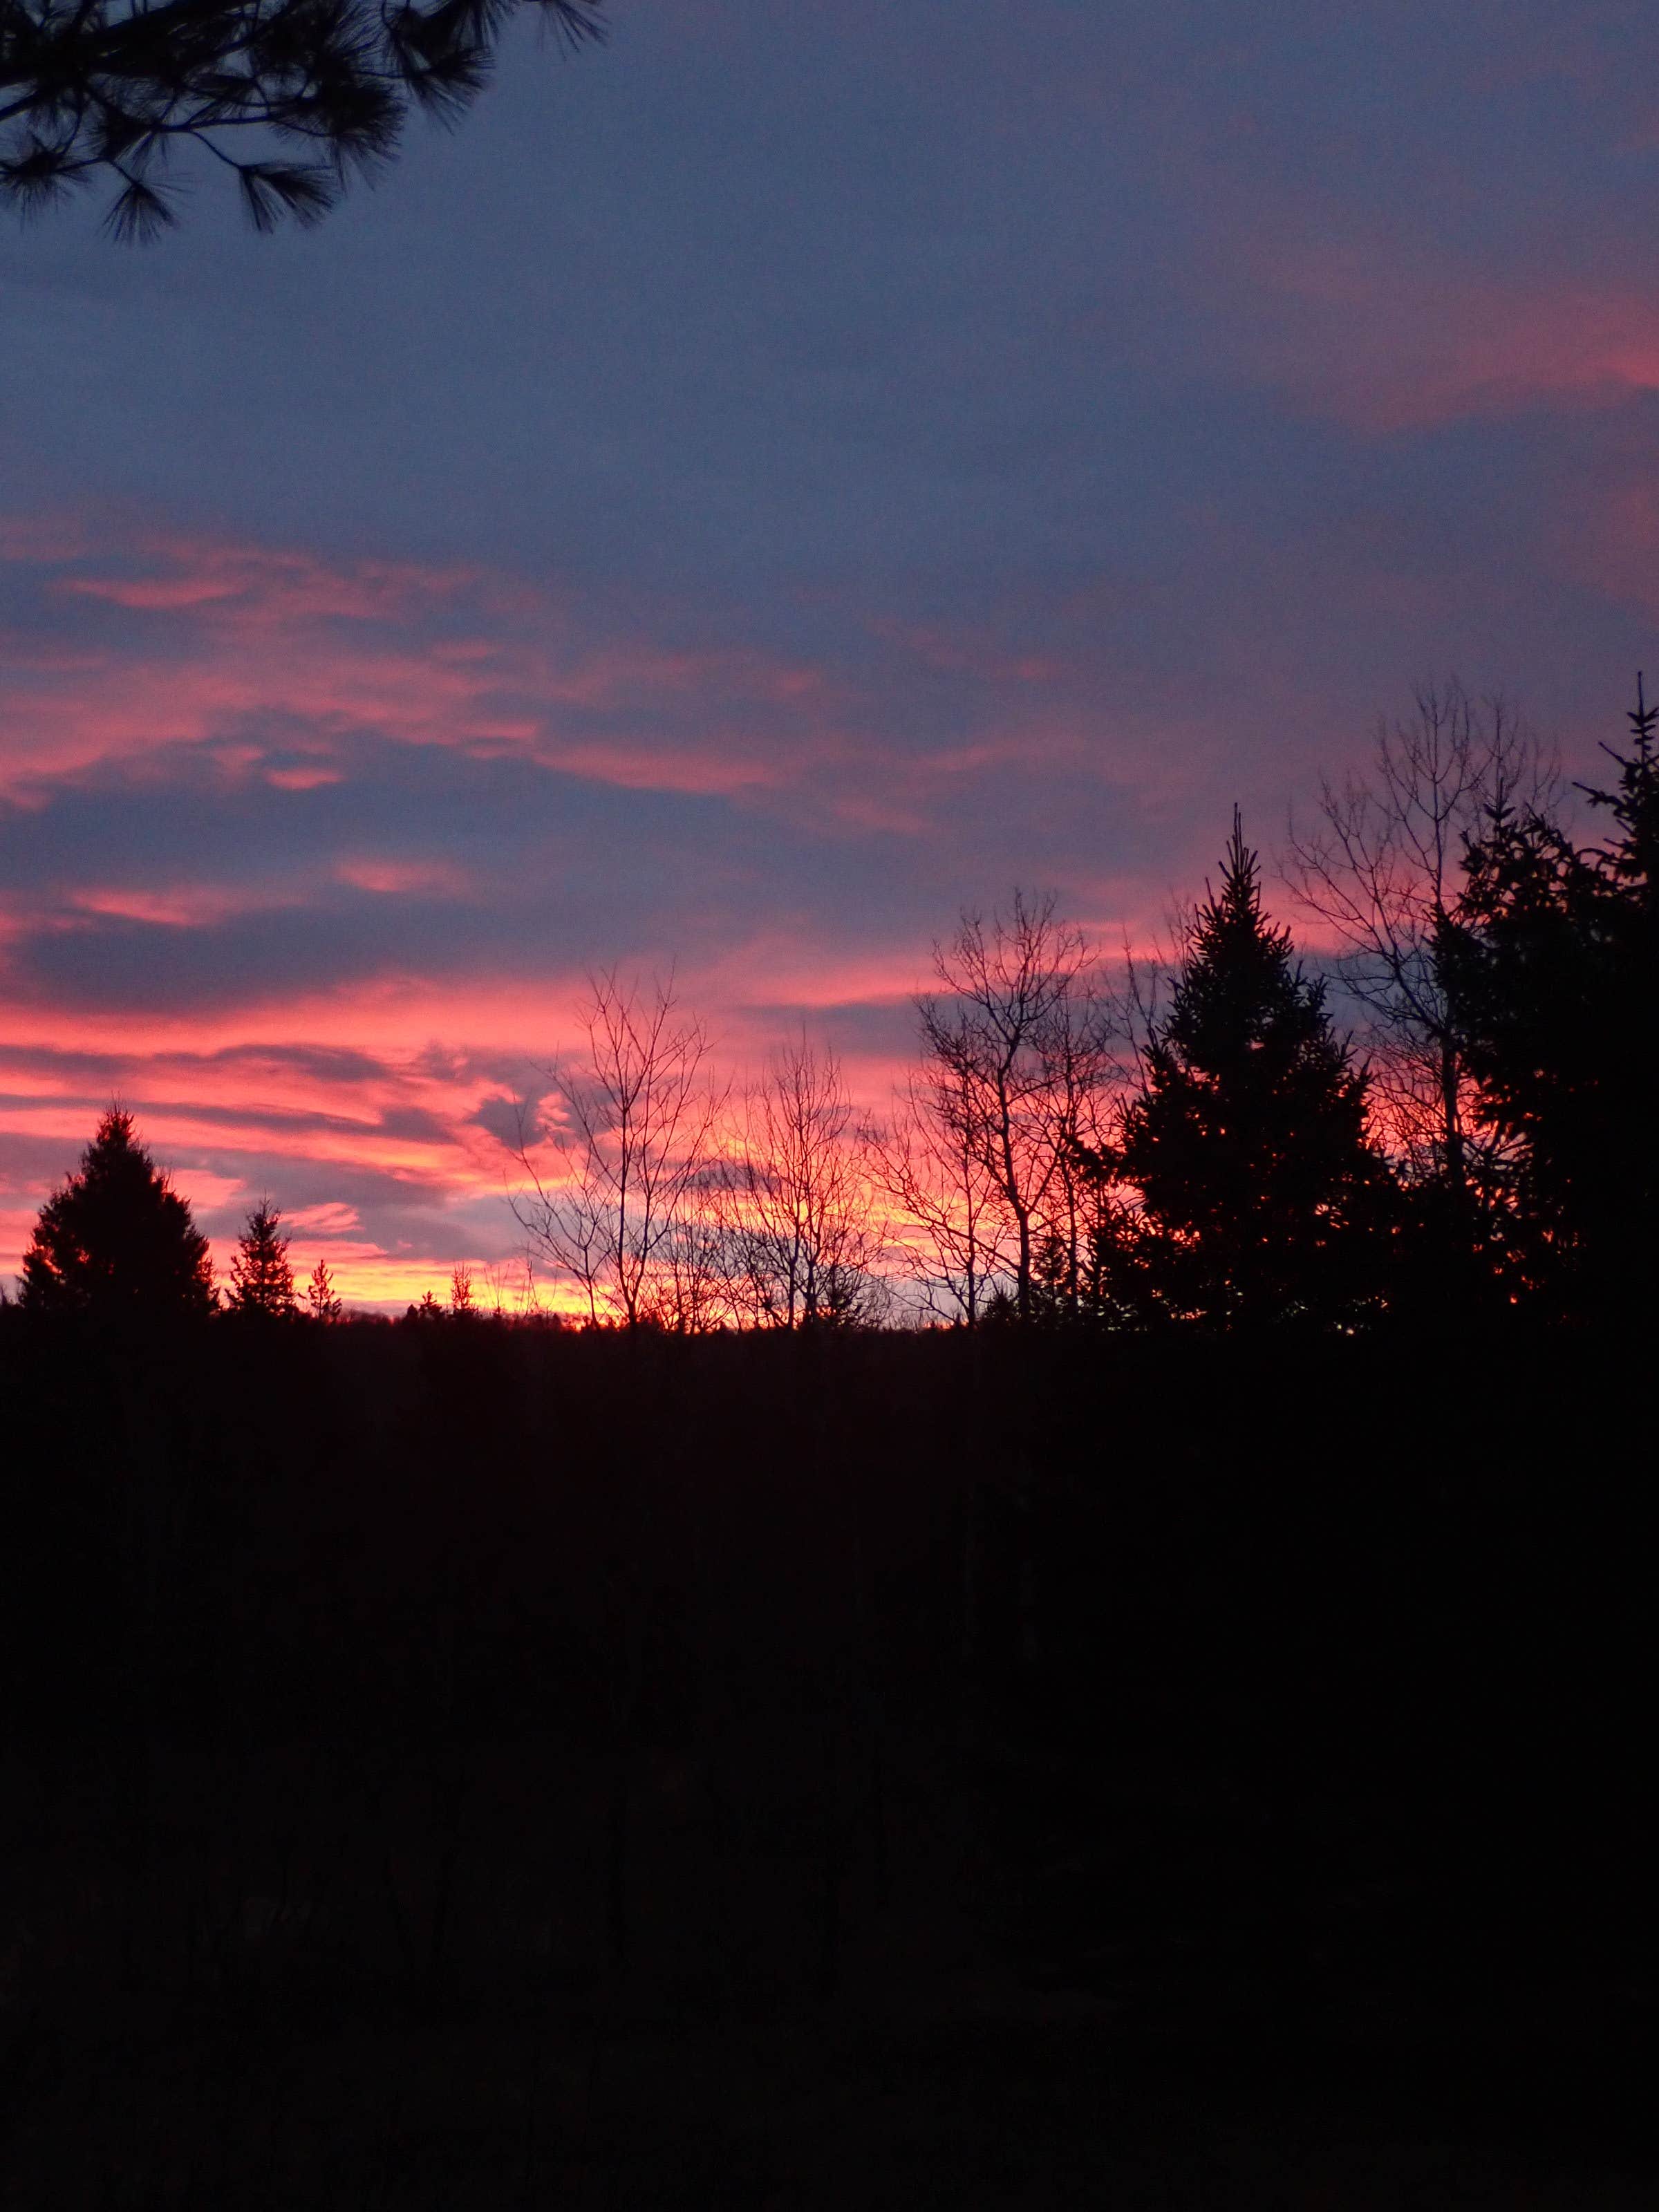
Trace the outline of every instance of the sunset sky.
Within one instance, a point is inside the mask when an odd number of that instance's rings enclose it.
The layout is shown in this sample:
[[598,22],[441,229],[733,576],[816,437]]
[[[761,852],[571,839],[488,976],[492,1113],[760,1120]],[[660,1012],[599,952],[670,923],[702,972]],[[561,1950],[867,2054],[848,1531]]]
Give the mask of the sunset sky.
[[1659,668],[1659,22],[1649,1],[919,0],[617,0],[611,45],[568,62],[526,27],[507,39],[499,82],[453,135],[415,124],[398,164],[313,231],[257,238],[205,174],[179,234],[144,251],[107,243],[91,200],[0,235],[0,1279],[10,1279],[37,1206],[118,1094],[224,1254],[249,1204],[267,1192],[356,1301],[396,1303],[515,1250],[501,1135],[563,1042],[586,969],[667,969],[738,1069],[803,1016],[874,1099],[908,1044],[908,995],[958,907],[1038,885],[1103,937],[1144,936],[1215,859],[1236,798],[1262,847],[1430,677],[1504,690],[1580,770],[1620,732],[1637,667]]

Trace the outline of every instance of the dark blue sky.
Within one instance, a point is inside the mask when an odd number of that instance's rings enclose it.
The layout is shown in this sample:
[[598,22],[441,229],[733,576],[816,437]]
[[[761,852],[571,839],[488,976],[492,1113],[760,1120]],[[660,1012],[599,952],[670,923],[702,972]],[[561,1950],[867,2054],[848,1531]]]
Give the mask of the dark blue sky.
[[619,4],[610,47],[565,63],[526,27],[507,40],[498,84],[453,136],[415,125],[398,164],[315,231],[258,239],[206,174],[179,235],[145,252],[106,244],[88,204],[0,241],[0,1268],[112,1089],[123,1091],[218,1231],[269,1188],[370,1295],[511,1245],[491,1126],[502,1096],[567,1035],[580,971],[598,960],[678,971],[736,1063],[804,1007],[874,1092],[904,1042],[903,994],[959,904],[1041,884],[1102,933],[1143,937],[1218,849],[1235,797],[1262,845],[1426,676],[1506,690],[1576,763],[1618,729],[1636,666],[1652,663],[1659,410],[1659,28],[1644,4],[1300,4],[695,0],[667,9]]

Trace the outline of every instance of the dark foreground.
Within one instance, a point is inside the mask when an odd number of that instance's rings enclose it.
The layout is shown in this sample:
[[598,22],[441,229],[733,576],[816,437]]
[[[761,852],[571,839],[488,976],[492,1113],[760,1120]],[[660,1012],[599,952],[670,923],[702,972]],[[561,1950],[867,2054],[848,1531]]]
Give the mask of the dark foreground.
[[1640,1346],[1557,1341],[1249,1347],[932,1339],[639,1344],[451,1325],[251,1334],[111,1348],[3,1316],[6,1737],[0,1759],[0,2191],[22,2206],[1626,2206],[1653,2202],[1652,1488],[1639,1437],[1650,1374]]

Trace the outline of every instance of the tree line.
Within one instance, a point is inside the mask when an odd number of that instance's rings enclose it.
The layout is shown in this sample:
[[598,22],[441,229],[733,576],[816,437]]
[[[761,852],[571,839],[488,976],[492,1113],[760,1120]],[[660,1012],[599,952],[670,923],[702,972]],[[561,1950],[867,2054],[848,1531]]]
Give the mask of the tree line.
[[[1281,870],[1291,900],[1327,942],[1316,971],[1267,907],[1261,864],[1236,811],[1217,880],[1178,921],[1171,957],[1110,969],[1053,901],[1018,893],[989,919],[969,912],[934,952],[933,987],[915,1000],[919,1057],[881,1128],[860,1119],[834,1052],[799,1033],[740,1094],[713,1081],[710,1036],[665,986],[597,976],[581,1018],[586,1048],[520,1115],[514,1208],[533,1270],[566,1287],[588,1323],[674,1329],[843,1328],[894,1321],[1231,1332],[1288,1327],[1350,1333],[1398,1318],[1527,1312],[1550,1322],[1615,1316],[1638,1303],[1654,1230],[1659,720],[1639,684],[1607,784],[1579,787],[1597,836],[1576,836],[1550,759],[1502,702],[1477,703],[1456,686],[1419,693],[1412,719],[1379,733],[1369,772],[1322,788],[1315,827],[1292,834]],[[106,1112],[78,1170],[43,1206],[24,1265],[21,1302],[41,1310],[208,1312],[219,1303],[205,1241],[118,1106]],[[242,1316],[339,1321],[343,1309],[325,1261],[298,1290],[278,1208],[263,1199],[240,1236],[223,1304]],[[410,1315],[479,1317],[469,1269]]]

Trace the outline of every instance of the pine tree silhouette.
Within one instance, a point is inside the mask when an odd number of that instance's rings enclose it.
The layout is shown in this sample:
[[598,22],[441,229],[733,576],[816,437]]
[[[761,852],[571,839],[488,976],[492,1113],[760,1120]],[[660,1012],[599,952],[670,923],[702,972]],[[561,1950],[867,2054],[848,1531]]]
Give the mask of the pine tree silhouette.
[[1366,1134],[1366,1081],[1329,1025],[1322,984],[1305,979],[1293,959],[1289,932],[1272,927],[1261,908],[1258,856],[1245,845],[1237,809],[1219,891],[1207,896],[1194,923],[1168,1018],[1156,1026],[1144,1050],[1141,1090],[1126,1110],[1115,1170],[1143,1200],[1138,1223],[1104,1243],[1101,1267],[1105,1298],[1138,1318],[1185,1318],[1225,1328],[1297,1321],[1351,1324],[1378,1309],[1382,1279],[1382,1236],[1393,1182]]
[[1659,1234],[1659,1177],[1652,1135],[1659,1110],[1659,708],[1648,707],[1640,676],[1628,754],[1606,748],[1619,766],[1613,790],[1580,787],[1615,825],[1606,845],[1580,848],[1553,818],[1500,811],[1468,854],[1466,890],[1437,945],[1454,1012],[1470,1037],[1467,1058],[1490,1120],[1521,1148],[1516,1230],[1524,1279],[1558,1312],[1594,1313],[1650,1302],[1655,1239]]
[[280,1232],[281,1212],[266,1198],[250,1215],[231,1263],[232,1287],[227,1302],[230,1311],[270,1319],[291,1319],[297,1312],[293,1273],[289,1255],[289,1238]]
[[324,1323],[336,1323],[343,1317],[343,1304],[337,1291],[325,1261],[319,1259],[315,1265],[306,1290],[306,1304],[312,1318]]
[[21,1303],[38,1310],[88,1314],[111,1319],[206,1314],[217,1302],[207,1242],[194,1226],[191,1208],[137,1139],[132,1115],[118,1106],[106,1111],[76,1173],[42,1206],[24,1262]]

